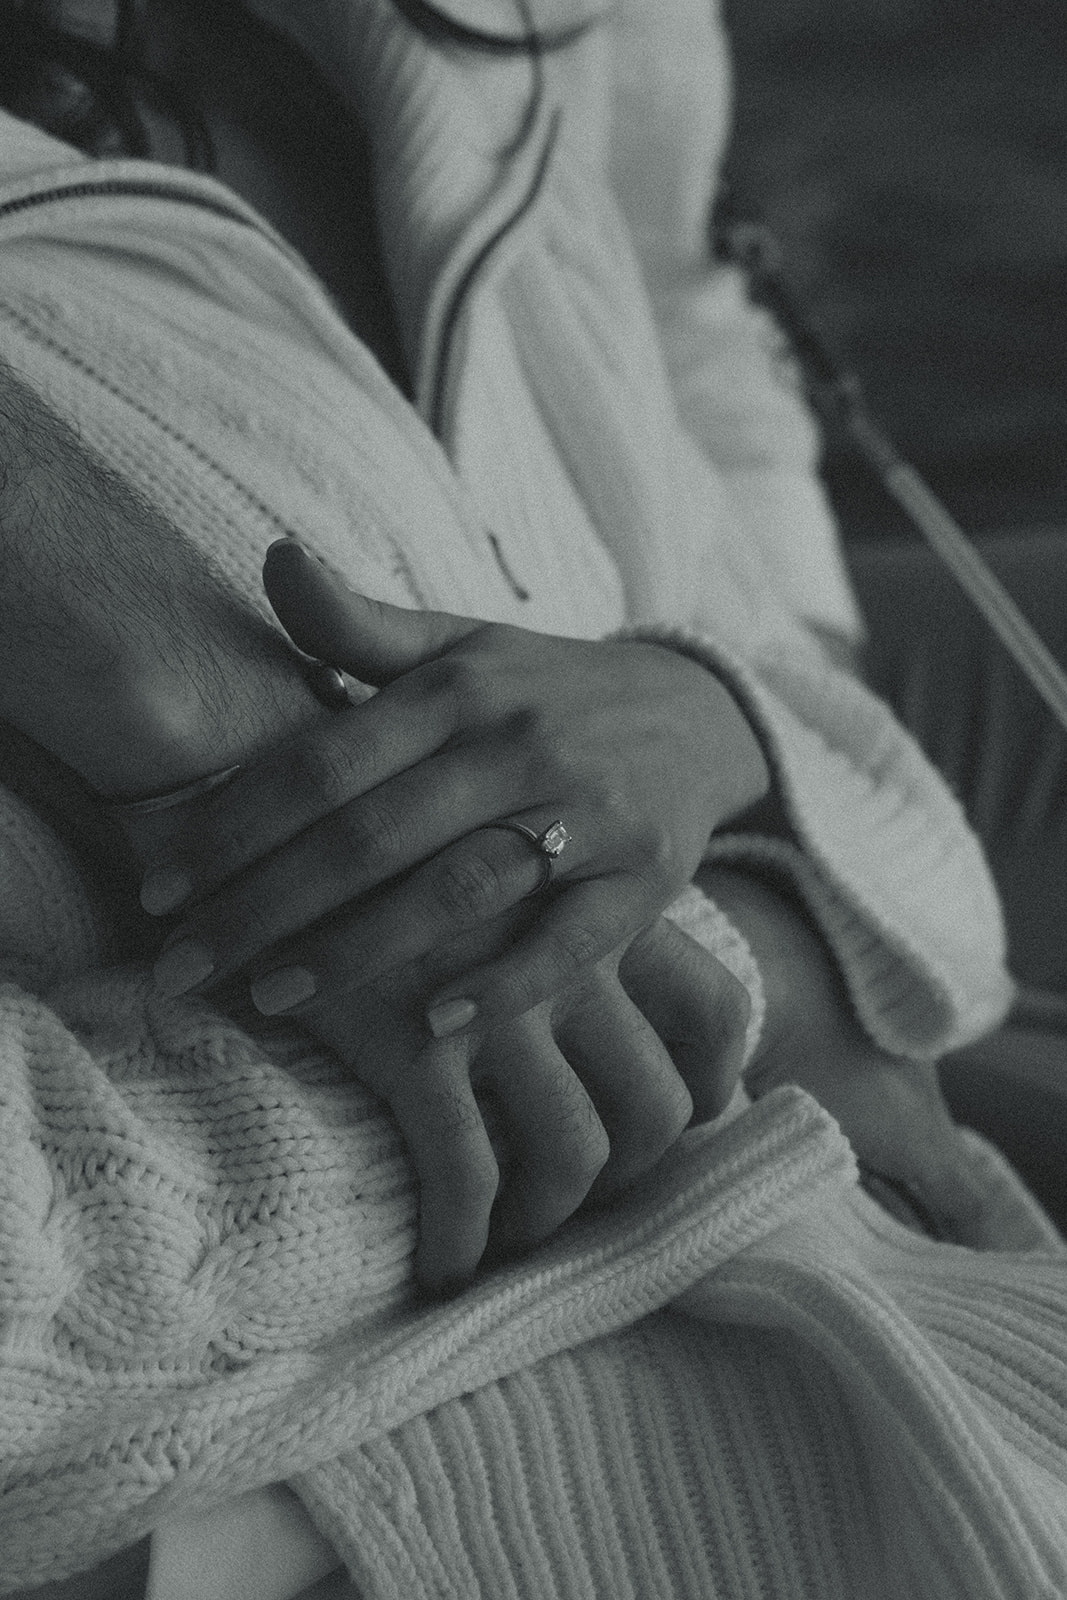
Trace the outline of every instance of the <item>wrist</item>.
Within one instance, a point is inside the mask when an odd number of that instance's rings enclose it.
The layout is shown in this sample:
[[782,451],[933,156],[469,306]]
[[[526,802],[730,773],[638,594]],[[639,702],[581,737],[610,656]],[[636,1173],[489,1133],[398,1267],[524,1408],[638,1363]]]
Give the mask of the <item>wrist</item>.
[[772,767],[759,733],[742,702],[697,642],[677,630],[651,626],[622,629],[611,637],[619,643],[631,642],[652,648],[673,659],[690,695],[695,689],[704,705],[696,712],[701,726],[714,732],[708,767],[709,789],[710,832],[741,817],[764,801],[771,789]]
[[[156,766],[156,783],[151,792],[130,798],[111,798],[107,808],[142,862],[165,846],[172,835],[186,828],[190,809],[256,761],[268,749],[297,734],[304,734],[319,721],[353,702],[349,687],[340,671],[321,663],[313,663],[309,668],[303,665],[298,684],[288,678],[283,686],[265,674],[252,687],[251,697],[239,710],[245,712],[215,731],[215,737],[203,745],[196,741],[183,747],[182,763],[197,768],[195,777],[183,776],[182,781],[160,789],[163,767]],[[224,749],[234,758],[221,767],[205,768],[209,755],[216,760]],[[194,763],[189,756],[196,751],[202,752]]]
[[306,681],[301,660],[281,642],[280,652],[265,652],[257,663],[232,657],[224,664],[225,685],[205,694],[203,681],[191,682],[188,675],[148,670],[132,678],[128,673],[107,701],[108,733],[78,767],[102,799],[115,804],[182,788],[224,768],[251,764],[274,745],[329,715]]
[[[775,759],[751,696],[746,687],[744,670],[725,656],[704,637],[688,630],[664,626],[646,626],[623,630],[615,637],[634,639],[657,645],[690,662],[718,687],[722,705],[730,707],[727,723],[734,737],[717,756],[718,780],[733,779],[732,805],[721,811],[712,831],[713,835],[726,822],[732,829],[792,840],[795,832],[785,808],[777,780]],[[726,764],[732,761],[737,764],[731,773]]]
[[303,677],[303,660],[276,628],[230,587],[198,545],[86,447],[75,431],[13,373],[0,364],[0,716],[75,772],[105,800],[180,786],[206,772],[247,760],[324,713]]

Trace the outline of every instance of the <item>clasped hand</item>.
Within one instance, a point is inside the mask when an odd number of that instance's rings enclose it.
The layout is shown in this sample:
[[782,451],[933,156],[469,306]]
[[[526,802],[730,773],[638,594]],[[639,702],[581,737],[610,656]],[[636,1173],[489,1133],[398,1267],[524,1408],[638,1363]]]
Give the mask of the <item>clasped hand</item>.
[[[501,1244],[532,1242],[565,1219],[594,1184],[607,1191],[658,1157],[692,1115],[717,1110],[738,1067],[747,1001],[727,972],[657,917],[697,869],[712,829],[761,797],[768,779],[760,748],[729,692],[701,666],[653,642],[578,642],[436,613],[409,612],[357,596],[289,540],[271,547],[263,576],[275,612],[297,646],[378,687],[378,693],[278,748],[205,801],[144,877],[145,909],[183,915],[156,968],[158,986],[171,995],[245,975],[262,1013],[300,1015],[394,1109],[421,1183],[420,1270],[426,1282],[464,1276],[485,1246],[502,1146],[512,1155],[497,1215]],[[527,898],[542,880],[543,859],[523,837],[491,825],[505,818],[540,832],[560,817],[572,836],[546,892]],[[686,1080],[668,1046],[677,1032]]]

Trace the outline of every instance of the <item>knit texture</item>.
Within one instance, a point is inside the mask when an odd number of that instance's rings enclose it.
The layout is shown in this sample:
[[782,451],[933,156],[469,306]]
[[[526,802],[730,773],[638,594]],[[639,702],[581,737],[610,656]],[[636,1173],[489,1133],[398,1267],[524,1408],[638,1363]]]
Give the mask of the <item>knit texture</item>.
[[[288,1463],[284,1451],[306,1431],[296,1414],[325,1370],[310,1354],[339,1339],[349,1345],[349,1371],[369,1363],[379,1376],[359,1379],[366,1416],[390,1405],[374,1388],[414,1383],[390,1335],[411,1309],[416,1199],[396,1126],[344,1070],[293,1033],[268,1030],[260,1043],[203,1008],[159,1001],[143,973],[116,971],[61,983],[43,1001],[10,984],[0,990],[0,1117],[6,1156],[0,1175],[0,1461],[0,1539],[10,1588],[76,1570],[143,1533],[164,1510],[172,1481],[197,1480],[210,1461],[207,1497],[273,1480],[323,1453],[305,1442]],[[677,922],[749,985],[758,1011],[759,978],[744,940],[707,898],[692,888],[679,900]],[[271,1414],[284,1393],[291,1413],[276,1426]],[[321,1415],[306,1440],[325,1440]],[[331,1393],[346,1380],[336,1372],[325,1383]],[[350,1435],[334,1432],[333,1451]]]
[[[896,724],[889,709],[872,698],[852,696],[849,675],[825,664],[816,672],[806,664],[764,657],[759,674],[712,638],[680,629],[639,627],[622,631],[623,636],[651,639],[693,657],[726,681],[760,733],[775,786],[793,835],[782,839],[724,830],[713,836],[706,859],[720,863],[757,866],[788,879],[804,901],[840,962],[857,1013],[874,1040],[891,1053],[926,1060],[988,1031],[1003,1017],[1014,989],[1005,969],[990,969],[989,957],[1004,952],[1004,930],[996,893],[959,804],[932,770],[916,742]],[[895,752],[895,783],[883,790],[870,771],[857,770],[844,752],[860,738],[869,749]],[[885,850],[909,867],[892,883],[872,863],[869,827],[878,824],[877,857]],[[819,728],[805,716],[829,680],[838,682],[842,696]],[[855,807],[826,810],[819,776],[835,768],[841,798],[851,792]],[[947,908],[956,919],[957,949],[950,952],[940,942]],[[961,970],[955,964],[961,946],[969,947],[970,959]],[[928,980],[920,989],[910,979],[920,967]],[[913,892],[920,881],[927,892],[919,906]]]
[[[679,1486],[731,1484],[737,1507],[723,1520],[718,1563],[767,1463],[751,1454],[751,1472],[711,1452],[695,1481],[692,1430],[675,1433],[674,1360],[646,1364],[657,1324],[605,1353],[597,1341],[632,1326],[711,1273],[753,1260],[755,1322],[767,1294],[802,1348],[813,1327],[830,1343],[840,1323],[835,1294],[862,1308],[859,1351],[841,1334],[842,1373],[907,1343],[908,1391],[931,1389],[950,1412],[965,1401],[969,1426],[991,1429],[1003,1405],[1039,1385],[1046,1399],[1007,1419],[1012,1445],[996,1475],[1001,1500],[1062,1481],[1057,1324],[1065,1291],[1063,1260],[929,1247],[892,1224],[866,1223],[839,1248],[832,1217],[863,1203],[853,1193],[848,1146],[815,1105],[798,1091],[779,1091],[720,1130],[698,1130],[622,1207],[576,1225],[525,1264],[486,1281],[453,1305],[422,1311],[411,1300],[414,1194],[394,1126],[355,1084],[293,1036],[271,1032],[268,1051],[207,1011],[150,999],[142,977],[113,973],[51,994],[49,1007],[9,988],[2,996],[0,1111],[9,1156],[0,1177],[0,1533],[10,1589],[83,1567],[134,1539],[172,1508],[188,1513],[283,1475],[302,1474],[297,1486],[370,1594],[496,1594],[504,1567],[523,1572],[522,1540],[580,1550],[588,1538],[618,1542],[618,1506],[600,1532],[595,1517],[572,1548],[566,1530],[591,1515],[586,1498],[566,1509],[579,1480],[583,1495],[612,1505],[618,1449],[627,1451],[626,1556],[641,1594],[641,1553],[660,1542],[675,1552],[669,1594],[714,1593],[700,1554],[719,1490],[679,1519]],[[791,1363],[778,1371],[782,1393],[736,1388],[732,1405],[752,1410],[737,1440],[765,1431],[768,1456],[790,1452]],[[583,1425],[583,1437],[600,1433],[566,1401],[569,1384],[601,1385],[600,1413],[619,1412],[581,1472],[550,1466],[578,1447],[568,1430]],[[537,1555],[529,1593],[593,1594],[569,1557]],[[799,1436],[798,1450],[825,1451],[826,1516],[840,1517],[836,1423]],[[979,1409],[952,1365],[935,1358],[946,1342],[994,1387],[991,1413]],[[707,1394],[692,1393],[693,1423],[722,1403],[718,1333],[700,1359],[718,1376]],[[422,1487],[400,1493],[374,1454],[349,1459],[356,1444],[403,1459]],[[477,1422],[475,1447],[459,1448],[463,1416]],[[977,1357],[973,1327],[997,1309]],[[797,1232],[796,1218],[815,1206],[819,1222]],[[855,1527],[857,1561],[869,1528]]]
[[[9,1589],[84,1568],[176,1512],[191,1515],[241,1490],[289,1477],[370,1597],[627,1594],[793,1600],[798,1595],[1057,1596],[1065,1590],[1064,1265],[1047,1226],[1003,1173],[1013,1253],[931,1245],[883,1217],[856,1189],[850,1152],[835,1126],[805,1095],[785,1090],[686,1140],[627,1200],[445,1306],[419,1307],[410,1280],[416,1197],[395,1128],[370,1099],[296,1033],[266,1028],[255,1039],[198,1005],[154,1001],[141,970],[100,970],[94,907],[41,819],[12,804],[0,840],[0,902],[11,985],[0,992],[0,1124],[12,1154],[0,1173],[0,1584]],[[651,266],[606,180],[617,61],[606,32],[549,75],[561,121],[523,118],[528,68],[429,50],[382,0],[299,8],[306,40],[366,117],[379,168],[384,243],[423,410],[409,408],[291,252],[217,183],[168,172],[169,199],[121,192],[161,177],[140,161],[94,165],[105,189],[42,202],[43,193],[89,187],[86,164],[47,141],[34,172],[18,127],[17,171],[0,194],[0,352],[195,543],[237,592],[262,609],[261,555],[278,533],[294,532],[371,595],[590,638],[630,625],[680,630],[750,709],[795,828],[793,842],[721,840],[722,858],[777,861],[794,874],[839,957],[859,1013],[876,1038],[927,1053],[986,1028],[1006,1004],[1002,928],[978,849],[950,795],[892,720],[853,680],[827,670],[803,623],[814,593],[746,533],[773,506],[780,544],[812,434],[793,395],[735,416],[728,450],[705,375],[677,394],[676,332],[696,302],[649,291]],[[701,0],[671,0],[671,50],[715,51]],[[796,532],[832,589],[828,523],[810,491]],[[697,299],[757,348],[743,303],[706,273]],[[714,169],[721,136],[704,123],[688,162]],[[838,595],[821,620],[849,622]]]
[[[879,1250],[879,1222],[856,1205],[837,1226],[812,1210],[805,1225],[821,1267],[803,1258],[804,1223],[776,1235],[701,1281],[675,1309],[543,1361],[535,1368],[439,1407],[418,1422],[308,1477],[300,1487],[322,1526],[334,1536],[366,1597],[425,1595],[530,1597],[666,1596],[838,1600],[862,1597],[1061,1595],[1067,1578],[1063,1532],[1064,1417],[1059,1406],[1019,1405],[1018,1388],[1064,1383],[1062,1341],[1050,1361],[1046,1342],[1064,1311],[1062,1268],[990,1273],[982,1286],[996,1300],[997,1332],[982,1313],[958,1314],[959,1294],[931,1292],[931,1259],[909,1259],[897,1240]],[[1001,1354],[1007,1329],[1029,1348],[1022,1364],[1006,1372]],[[970,1262],[963,1273],[968,1298],[978,1285]],[[871,1272],[873,1254],[892,1287]]]
[[411,1295],[414,1190],[392,1123],[338,1068],[279,1031],[259,1045],[200,1007],[152,1000],[135,974],[63,987],[46,1007],[11,989],[3,994],[2,1120],[10,1153],[0,1180],[0,1303],[4,1308],[0,1403],[0,1536],[7,1589],[60,1577],[136,1539],[170,1511],[190,1512],[288,1475],[369,1596],[594,1595],[602,1569],[617,1574],[618,1592],[678,1595],[820,1593],[841,1594],[900,1513],[901,1489],[872,1498],[854,1521],[848,1485],[894,1484],[894,1461],[931,1496],[946,1478],[946,1503],[932,1519],[925,1499],[908,1511],[918,1537],[951,1513],[954,1537],[934,1540],[941,1586],[880,1592],[1011,1595],[990,1564],[1035,1596],[1067,1574],[1067,1548],[1053,1521],[1067,1478],[1062,1330],[1066,1267],[1035,1228],[1033,1255],[1000,1255],[932,1245],[883,1218],[855,1191],[852,1155],[834,1125],[801,1091],[781,1090],[720,1128],[699,1129],[612,1213],[576,1222],[532,1257],[443,1306],[422,1309]]
[[395,1126],[341,1068],[284,1033],[271,1033],[268,1049],[199,1007],[153,1000],[143,977],[117,972],[56,990],[47,1006],[10,987],[0,994],[0,1121],[6,1134],[0,1181],[0,1422],[2,1583],[10,1589],[75,1571],[140,1536],[171,1508],[203,1508],[219,1497],[299,1472],[544,1354],[609,1330],[661,1305],[711,1263],[759,1236],[776,1208],[824,1173],[849,1169],[848,1148],[801,1095],[757,1112],[757,1124],[710,1157],[706,1131],[616,1215],[582,1224],[529,1265],[501,1275],[452,1305],[420,1311],[413,1299],[414,1189]]

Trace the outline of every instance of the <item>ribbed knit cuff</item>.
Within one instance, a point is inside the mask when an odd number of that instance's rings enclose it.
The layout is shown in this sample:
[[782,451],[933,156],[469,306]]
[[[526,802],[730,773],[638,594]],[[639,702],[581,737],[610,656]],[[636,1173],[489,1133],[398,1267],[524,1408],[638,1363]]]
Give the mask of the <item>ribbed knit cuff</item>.
[[[788,882],[814,918],[842,970],[848,992],[858,1018],[877,1043],[896,1055],[909,1053],[901,1035],[886,1028],[864,969],[875,964],[870,954],[878,942],[878,931],[860,924],[820,876],[798,840],[728,832],[713,837],[706,860],[741,869],[748,868],[765,875],[769,870]],[[696,631],[663,625],[647,625],[619,630],[613,638],[641,640],[677,651],[716,676],[733,695],[759,741],[771,775],[771,787],[785,800],[790,787],[782,766],[780,753],[767,727],[767,715],[756,682],[745,668]]]
[[666,916],[681,930],[711,953],[746,989],[751,1004],[746,1031],[742,1070],[748,1066],[758,1048],[765,1020],[766,1002],[762,974],[748,941],[720,908],[696,886],[690,884],[665,912]]
[[979,1036],[998,1024],[1013,992],[1004,964],[1003,929],[996,893],[978,844],[959,807],[915,743],[883,704],[849,676],[796,659],[766,663],[759,676],[735,656],[696,632],[659,625],[621,630],[612,637],[643,640],[676,650],[706,668],[728,688],[759,739],[792,836],[786,839],[745,832],[713,834],[707,860],[782,874],[803,900],[841,967],[857,1017],[876,1043],[892,1054],[927,1060]]

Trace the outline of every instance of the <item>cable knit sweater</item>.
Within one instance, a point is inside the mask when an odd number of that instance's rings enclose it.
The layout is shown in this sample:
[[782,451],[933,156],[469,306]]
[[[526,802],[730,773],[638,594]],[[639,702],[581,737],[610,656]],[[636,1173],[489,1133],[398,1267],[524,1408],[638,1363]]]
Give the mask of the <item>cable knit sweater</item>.
[[[99,914],[56,837],[11,795],[0,795],[0,1129],[0,1592],[77,1571],[161,1522],[279,1479],[291,1480],[367,1596],[650,1596],[1061,1595],[1067,1588],[1066,1263],[1052,1230],[987,1146],[967,1144],[1005,1218],[1003,1252],[935,1245],[909,1234],[857,1191],[850,1150],[832,1122],[800,1091],[780,1091],[720,1127],[699,1130],[611,1215],[574,1224],[533,1257],[441,1308],[419,1309],[410,1290],[414,1194],[396,1131],[366,1096],[296,1034],[266,1027],[255,1040],[196,1003],[152,999],[142,971],[102,967]],[[695,651],[735,686],[769,750],[794,840],[720,839],[723,860],[773,860],[793,877],[837,954],[859,1015],[880,1044],[921,1058],[977,1035],[1001,1017],[1009,993],[996,895],[958,806],[887,711],[823,659],[806,621],[857,626],[813,472],[811,428],[734,276],[704,268],[697,234],[725,118],[721,42],[698,0],[619,6],[615,21],[551,64],[538,112],[525,120],[529,67],[429,49],[382,0],[326,0],[295,23],[369,121],[377,158],[384,246],[417,385],[417,407],[403,401],[290,250],[246,206],[212,181],[127,160],[94,164],[0,116],[0,350],[257,605],[264,546],[293,531],[373,594],[583,636],[650,627]]]

